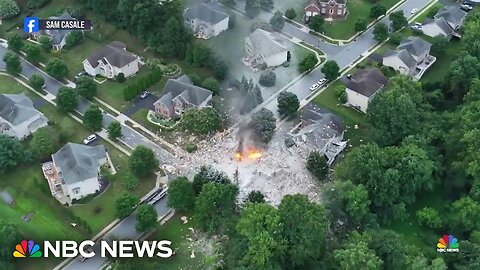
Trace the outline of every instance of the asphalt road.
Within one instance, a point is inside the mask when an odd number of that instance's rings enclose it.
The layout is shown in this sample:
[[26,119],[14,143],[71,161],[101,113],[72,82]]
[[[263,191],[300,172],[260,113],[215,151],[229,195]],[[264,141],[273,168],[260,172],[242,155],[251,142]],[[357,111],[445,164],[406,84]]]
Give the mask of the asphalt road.
[[[130,216],[123,220],[117,225],[107,234],[102,238],[107,240],[118,239],[130,239],[132,240],[137,239],[142,235],[136,232],[135,227],[136,214],[132,213]],[[107,262],[107,258],[102,258],[98,255],[88,259],[82,262],[77,257],[70,263],[62,269],[71,270],[94,270],[99,269]],[[165,215],[169,209],[166,204],[168,195],[154,205],[159,217]],[[98,244],[94,246],[94,250],[96,254],[100,254],[100,248]],[[170,240],[168,239],[156,239],[159,240]]]

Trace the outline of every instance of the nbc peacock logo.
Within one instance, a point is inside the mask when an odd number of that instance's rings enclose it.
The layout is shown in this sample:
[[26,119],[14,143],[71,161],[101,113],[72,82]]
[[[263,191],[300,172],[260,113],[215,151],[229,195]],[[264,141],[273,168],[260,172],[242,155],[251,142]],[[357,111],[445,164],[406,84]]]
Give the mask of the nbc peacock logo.
[[456,238],[452,235],[445,235],[441,238],[439,238],[437,245],[437,252],[442,252],[440,253],[449,252],[459,252],[459,244],[457,238]]
[[22,240],[21,243],[16,245],[15,247],[15,251],[13,252],[13,256],[17,258],[27,258],[25,257],[35,258],[42,257],[43,254],[40,250],[40,246],[37,244],[32,240],[26,241],[28,240]]

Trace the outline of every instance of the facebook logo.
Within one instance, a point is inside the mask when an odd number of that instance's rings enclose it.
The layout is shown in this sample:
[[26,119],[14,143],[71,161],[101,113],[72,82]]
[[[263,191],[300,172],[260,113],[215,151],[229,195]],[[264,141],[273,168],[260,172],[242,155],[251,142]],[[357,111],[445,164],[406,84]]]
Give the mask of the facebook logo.
[[39,18],[35,17],[25,17],[24,20],[24,32],[31,33],[38,32],[39,30]]

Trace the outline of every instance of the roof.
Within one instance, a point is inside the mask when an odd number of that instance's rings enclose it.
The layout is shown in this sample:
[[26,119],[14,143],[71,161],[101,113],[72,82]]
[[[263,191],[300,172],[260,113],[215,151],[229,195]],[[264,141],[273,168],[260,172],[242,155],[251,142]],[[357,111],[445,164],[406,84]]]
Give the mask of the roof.
[[320,12],[320,7],[318,5],[318,0],[310,0],[306,6],[305,9],[306,11],[319,12]]
[[52,158],[55,165],[62,173],[63,179],[66,184],[72,184],[96,177],[98,177],[98,171],[102,164],[100,164],[99,160],[107,157],[106,148],[103,145],[93,146],[82,145],[69,142],[65,145],[57,152],[52,155]]
[[110,64],[119,68],[120,68],[128,64],[137,59],[137,56],[131,53],[126,50],[126,46],[124,43],[117,41],[113,41],[100,49],[94,53],[89,57],[87,59],[90,64],[94,68],[98,66],[98,61],[106,59]]
[[366,97],[370,97],[383,87],[388,84],[388,78],[384,76],[380,70],[376,68],[372,68],[370,69],[363,69],[359,70],[352,76],[350,80],[347,81],[346,87],[351,90],[361,94]]
[[204,88],[193,85],[192,83],[187,81],[187,79],[190,80],[187,76],[183,76],[177,79],[169,79],[165,85],[163,91],[163,95],[153,104],[164,104],[165,106],[172,107],[172,100],[177,97],[181,97],[191,104],[198,106],[204,102],[212,93],[211,91]]
[[193,19],[197,19],[211,24],[215,24],[220,22],[229,17],[229,15],[222,11],[220,7],[213,4],[202,3],[192,8],[187,8],[184,13],[184,18],[192,20]]
[[391,56],[395,56],[396,57],[403,62],[406,66],[410,68],[414,68],[416,65],[416,60],[405,50],[401,50],[399,51],[393,51],[387,52],[386,56],[385,57]]
[[437,25],[444,33],[448,35],[452,33],[454,30],[443,17],[439,17],[441,18],[433,19],[426,19],[423,23],[424,27],[426,25],[433,24]]
[[[51,37],[51,41],[52,45],[59,45],[65,37],[68,34],[73,30],[49,30],[49,32]],[[53,16],[49,17],[49,19],[64,20],[72,20],[76,19],[74,18],[66,11],[65,11],[59,16]],[[42,32],[45,33],[45,31]]]
[[444,18],[450,25],[457,26],[461,23],[467,14],[467,12],[461,9],[459,6],[455,5],[450,5],[452,6],[445,6],[440,9],[435,16],[435,18]]
[[288,50],[284,46],[274,39],[271,33],[259,28],[253,32],[248,36],[254,47],[254,49],[264,56],[268,56],[277,54]]
[[344,4],[348,1],[346,0],[318,0],[318,2],[325,2],[327,3],[332,1],[338,4]]
[[16,125],[20,124],[36,115],[44,115],[33,107],[33,102],[26,95],[22,93],[23,94],[0,94],[0,116],[12,125]]
[[397,50],[405,50],[410,54],[413,56],[419,56],[423,54],[427,51],[430,50],[431,45],[432,44],[418,37],[411,36],[401,41],[400,45],[397,48]]

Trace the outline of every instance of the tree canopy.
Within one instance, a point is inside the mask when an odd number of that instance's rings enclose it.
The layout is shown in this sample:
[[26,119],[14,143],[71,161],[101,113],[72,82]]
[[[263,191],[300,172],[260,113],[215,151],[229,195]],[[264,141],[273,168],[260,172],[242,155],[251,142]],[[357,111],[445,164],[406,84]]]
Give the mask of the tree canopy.
[[91,105],[85,113],[83,117],[83,124],[86,128],[91,130],[94,131],[98,131],[102,129],[103,114],[99,107],[95,105]]
[[321,69],[322,73],[324,73],[326,79],[330,81],[335,80],[340,74],[340,69],[338,65],[335,61],[331,60],[330,60],[326,62],[325,63]]
[[379,22],[381,23],[377,23],[374,27],[373,33],[374,35],[374,39],[378,41],[379,42],[385,41],[388,38],[389,34],[388,27],[385,23]]
[[258,111],[259,112],[254,113],[248,125],[252,128],[254,132],[264,143],[268,143],[272,138],[276,128],[276,120],[272,112],[267,109],[263,108]]
[[135,227],[138,232],[145,232],[150,230],[156,227],[157,221],[157,217],[158,215],[153,205],[147,204],[142,204],[137,208],[136,221]]
[[290,92],[281,92],[277,98],[278,107],[278,111],[280,115],[284,115],[289,117],[295,115],[299,109],[300,103],[297,96],[294,93]]
[[76,90],[79,95],[84,97],[87,99],[93,99],[97,92],[97,83],[95,83],[93,79],[87,76],[81,76],[76,82]]
[[22,71],[22,69],[19,56],[14,53],[10,52],[8,52],[4,55],[3,60],[6,65],[6,71],[10,74],[15,76],[21,73]]
[[181,127],[186,130],[192,132],[199,134],[207,134],[218,130],[220,126],[220,117],[218,113],[214,108],[210,107],[204,107],[206,108],[196,109],[192,108],[187,110],[183,113],[181,123]]
[[159,162],[156,158],[154,152],[149,148],[140,145],[133,150],[131,155],[129,159],[129,165],[132,172],[138,176],[143,177],[153,173],[159,166]]
[[280,11],[276,11],[270,20],[270,24],[275,31],[280,31],[283,29],[285,22],[283,15]]
[[66,112],[72,112],[77,108],[78,104],[78,97],[76,91],[72,88],[64,86],[60,88],[56,97],[56,103],[59,109]]
[[193,208],[195,203],[195,193],[193,187],[193,183],[185,177],[178,177],[169,183],[169,193],[167,205],[172,208],[185,212],[188,212],[194,209]]
[[47,63],[45,69],[46,72],[51,76],[57,79],[61,79],[67,77],[69,73],[68,67],[63,61],[58,58],[51,58]]
[[24,162],[28,161],[29,156],[21,143],[17,139],[10,137],[6,135],[0,134],[0,172],[3,173],[18,166]]
[[135,206],[139,203],[139,198],[134,195],[133,195],[126,192],[119,197],[115,200],[115,216],[120,219],[126,218],[128,216],[134,211]]

